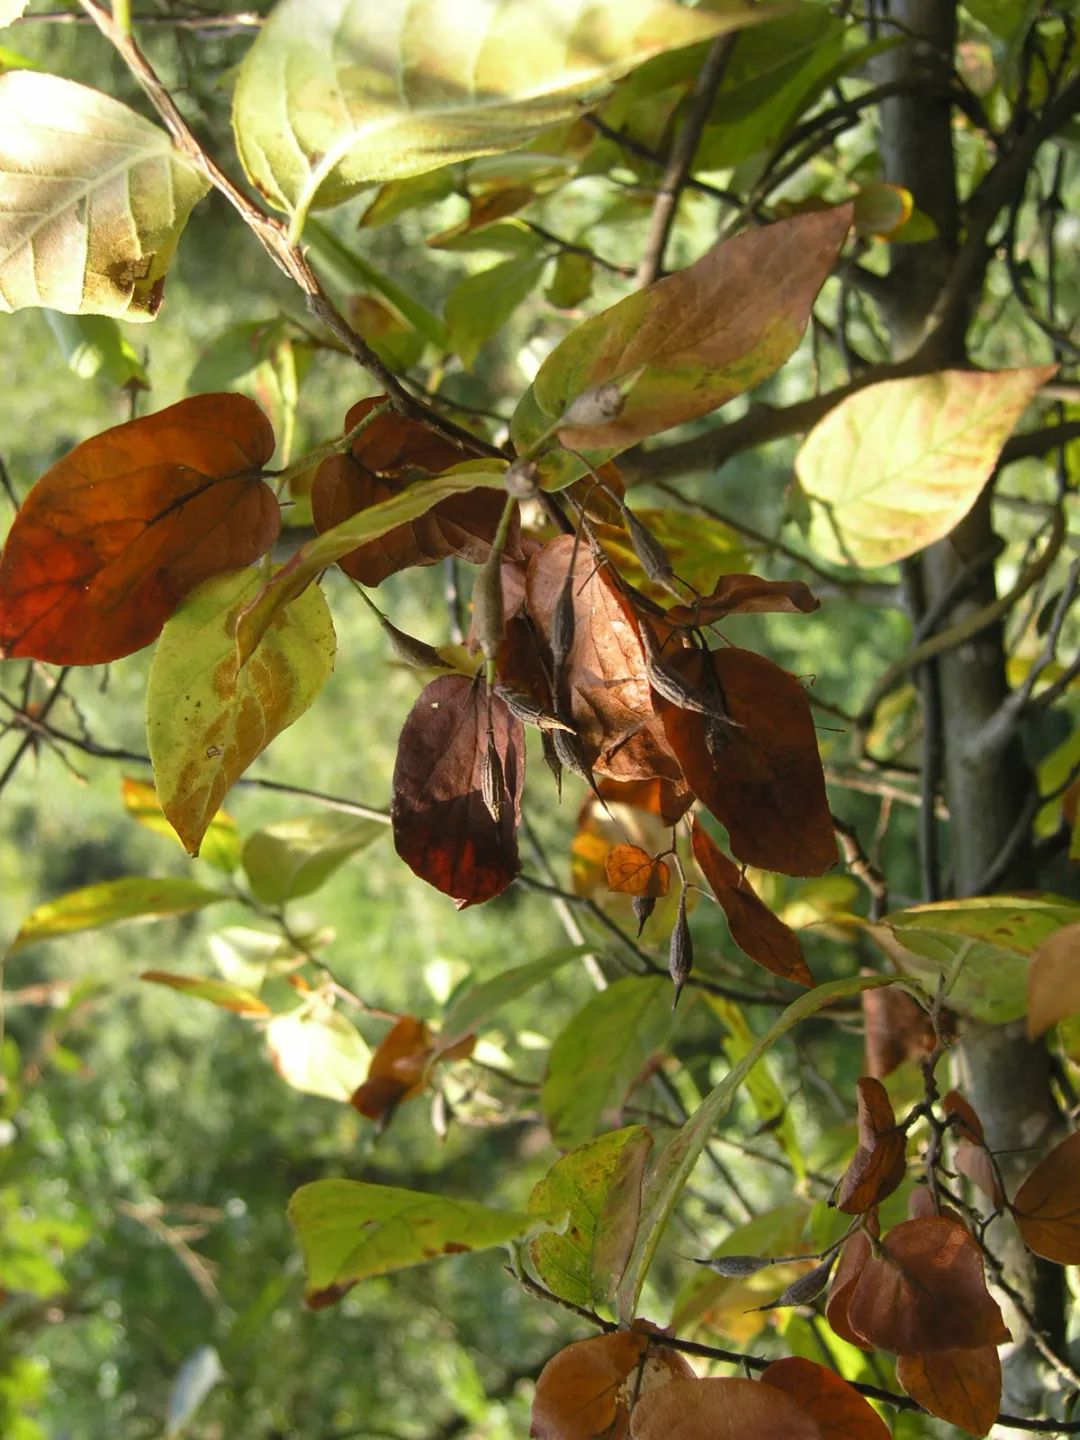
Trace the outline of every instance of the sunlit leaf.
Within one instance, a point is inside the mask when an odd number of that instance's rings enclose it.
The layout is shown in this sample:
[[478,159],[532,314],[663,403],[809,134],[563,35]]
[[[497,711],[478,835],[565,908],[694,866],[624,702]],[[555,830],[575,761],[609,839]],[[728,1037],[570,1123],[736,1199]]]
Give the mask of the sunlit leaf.
[[298,719],[313,701],[332,672],[336,638],[322,591],[313,586],[279,615],[244,667],[237,666],[235,628],[237,613],[260,591],[260,575],[249,569],[219,576],[204,583],[167,623],[155,653],[147,685],[147,735],[158,793],[166,816],[189,852],[197,855],[203,837],[229,788],[278,733]]
[[256,996],[239,985],[211,977],[204,977],[179,974],[158,970],[149,970],[141,972],[140,979],[171,988],[194,998],[201,999],[232,1012],[249,1015],[265,1015],[270,1013],[270,1008]]
[[372,1052],[355,1027],[343,1016],[327,1005],[317,1002],[274,1017],[266,1030],[268,1049],[275,1068],[286,1082],[299,1091],[346,1103],[366,1075]]
[[381,1042],[372,1056],[367,1076],[350,1097],[350,1103],[364,1116],[375,1121],[383,1130],[401,1103],[421,1093],[427,1087],[430,1071],[436,1062],[466,1057],[471,1053],[475,1037],[470,1035],[450,1047],[436,1043],[426,1023],[413,1015],[404,1015],[395,1024]]
[[821,1440],[821,1430],[808,1413],[792,1398],[776,1387],[743,1378],[686,1379],[672,1379],[668,1384],[655,1387],[642,1396],[632,1412],[630,1434],[633,1440],[750,1440]]
[[840,1183],[835,1202],[840,1211],[850,1214],[862,1214],[876,1205],[894,1191],[903,1180],[906,1169],[906,1132],[897,1126],[893,1108],[883,1085],[876,1078],[863,1076],[858,1080],[858,1148]]
[[304,1185],[293,1194],[288,1211],[303,1252],[307,1276],[307,1301],[314,1309],[332,1303],[360,1280],[450,1254],[484,1249],[524,1238],[552,1227],[552,1217],[492,1209],[477,1203],[410,1190],[341,1179],[327,1179]]
[[61,664],[95,664],[125,656],[152,641],[184,596],[209,577],[252,562],[268,549],[278,534],[280,513],[276,499],[259,474],[274,450],[273,434],[260,409],[244,396],[223,394],[195,396],[154,414],[111,428],[76,447],[36,482],[17,514],[0,560],[0,654],[9,658],[26,656]]
[[191,209],[209,189],[209,182],[176,150],[166,132],[114,99],[64,78],[18,69],[0,76],[0,306],[7,311],[37,305],[68,313],[90,313],[137,320],[152,320],[161,303],[165,276]]
[[529,1434],[536,1440],[596,1440],[600,1436],[621,1440],[626,1436],[632,1395],[627,1382],[635,1376],[648,1347],[648,1336],[640,1332],[628,1331],[596,1336],[572,1344],[559,1351],[545,1366],[537,1380]]
[[882,382],[849,395],[810,431],[795,464],[802,492],[814,502],[811,540],[817,552],[834,562],[873,567],[904,559],[947,535],[972,506],[991,473],[1001,448],[1038,388],[1054,374],[1057,366],[1037,366],[998,372],[949,371]]
[[156,878],[131,876],[102,882],[76,890],[39,906],[24,920],[8,951],[9,955],[39,941],[131,920],[147,920],[188,912],[230,898],[226,893],[206,888],[192,881],[180,878]]
[[44,315],[50,329],[71,370],[81,378],[88,379],[100,374],[114,386],[139,390],[150,389],[150,382],[145,367],[136,350],[123,335],[117,322],[110,317],[101,315],[70,315],[54,310],[45,310]]
[[668,892],[670,881],[669,866],[661,859],[655,859],[646,851],[635,845],[621,844],[613,847],[606,858],[606,870],[608,883],[612,890],[629,895],[654,899],[663,897]]
[[[175,844],[179,837],[165,816],[153,784],[125,776],[121,782],[121,796],[125,809],[129,816],[150,831],[167,837]],[[212,818],[204,836],[200,852],[200,858],[226,873],[232,873],[240,863],[242,843],[235,820],[225,810],[219,810]]]
[[375,842],[387,829],[386,823],[333,811],[320,811],[273,823],[252,833],[245,842],[242,855],[243,865],[255,896],[266,904],[279,904],[311,893],[319,888],[353,855]]
[[499,972],[488,980],[473,984],[453,998],[443,1023],[443,1036],[453,1040],[477,1029],[502,1007],[550,978],[573,959],[592,953],[592,946],[576,945],[562,948],[530,963]]

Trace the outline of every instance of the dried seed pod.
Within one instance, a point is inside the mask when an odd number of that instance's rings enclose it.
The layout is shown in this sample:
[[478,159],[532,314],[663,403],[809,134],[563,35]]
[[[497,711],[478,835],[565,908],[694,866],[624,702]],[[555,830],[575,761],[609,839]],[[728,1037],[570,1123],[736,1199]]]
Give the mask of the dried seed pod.
[[448,666],[434,647],[402,631],[380,613],[379,618],[380,625],[386,635],[395,656],[404,663],[419,669],[437,669],[444,672],[450,671],[453,667]]
[[498,824],[501,814],[502,802],[505,792],[505,779],[501,760],[495,743],[493,731],[489,724],[484,756],[481,767],[481,792],[485,805],[494,821]]
[[628,532],[632,547],[647,577],[653,582],[662,586],[680,600],[684,598],[678,588],[673,567],[666,551],[662,545],[620,497],[618,501],[622,518]]
[[675,987],[672,1010],[676,1008],[683,988],[692,971],[693,959],[693,944],[686,913],[685,889],[680,897],[677,919],[671,938],[669,956],[669,971]]
[[561,730],[572,730],[572,727],[544,709],[525,694],[507,689],[496,684],[495,692],[511,712],[525,724],[530,724],[544,731]]
[[555,780],[558,797],[561,803],[563,767],[556,750],[553,737],[558,731],[554,732],[545,730],[541,734],[541,740],[543,757]]
[[773,1301],[766,1305],[754,1308],[760,1310],[796,1306],[809,1304],[821,1294],[828,1284],[836,1258],[834,1254],[810,1271],[796,1279]]
[[681,675],[662,661],[660,651],[650,625],[647,621],[640,617],[638,627],[645,653],[646,675],[653,690],[674,705],[703,715],[718,723],[732,724],[721,699],[709,697]]
[[555,753],[563,766],[592,786],[593,782],[591,770],[586,761],[580,738],[572,727],[551,732]]
[[538,463],[532,459],[520,458],[510,465],[504,476],[504,482],[509,495],[518,500],[533,499],[538,493],[540,488],[539,476],[540,472]]
[[657,896],[634,896],[632,900],[633,912],[638,925],[636,938],[640,938],[645,925],[656,907],[657,901]]
[[624,406],[625,400],[622,388],[618,383],[609,381],[584,391],[570,403],[558,423],[558,428],[568,427],[578,429],[602,426],[617,418]]
[[750,1276],[775,1263],[772,1259],[743,1255],[731,1255],[704,1259],[694,1259],[694,1263],[709,1268],[719,1275],[728,1278],[742,1278]]

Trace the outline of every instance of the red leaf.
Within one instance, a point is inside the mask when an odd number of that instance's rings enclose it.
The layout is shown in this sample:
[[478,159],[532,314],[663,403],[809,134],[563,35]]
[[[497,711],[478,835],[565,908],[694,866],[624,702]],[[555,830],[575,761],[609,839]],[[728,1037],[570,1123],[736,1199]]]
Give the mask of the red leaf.
[[890,1431],[873,1407],[849,1384],[833,1371],[805,1358],[789,1357],[774,1362],[761,1373],[761,1381],[785,1392],[805,1410],[817,1424],[824,1440],[889,1440]]
[[892,1073],[905,1059],[918,1059],[932,1051],[936,1042],[933,1026],[927,1014],[911,996],[896,985],[863,991],[861,998],[865,1024],[866,1072],[874,1077],[883,1078]]
[[1021,1186],[1013,1202],[1013,1213],[1025,1244],[1038,1255],[1061,1264],[1080,1264],[1080,1131],[1074,1131],[1041,1160]]
[[[313,520],[320,533],[398,493],[419,478],[442,473],[469,456],[420,421],[387,410],[375,418],[354,441],[349,454],[332,456],[321,463],[314,479],[311,495]],[[495,490],[480,488],[443,501],[422,516],[352,551],[338,562],[345,573],[363,584],[373,586],[406,567],[430,565],[452,554],[476,564],[487,559],[506,497]],[[345,423],[346,434],[387,397],[377,396],[363,400],[349,410]],[[511,555],[518,553],[516,521],[507,545]]]
[[634,1440],[822,1440],[822,1432],[812,1417],[794,1400],[778,1388],[746,1379],[733,1378],[673,1379],[667,1384],[656,1386],[641,1397],[632,1413],[630,1433]]
[[972,1349],[946,1350],[917,1356],[900,1356],[897,1361],[896,1373],[898,1382],[915,1401],[930,1413],[977,1436],[986,1436],[995,1421],[1001,1401],[1002,1373],[996,1346],[988,1345]]
[[712,593],[691,606],[677,605],[668,610],[666,620],[675,626],[704,627],[734,613],[795,612],[810,613],[820,608],[820,602],[802,581],[772,581],[749,574],[728,573],[720,577]]
[[608,882],[611,889],[620,893],[651,898],[661,898],[668,893],[670,881],[669,866],[662,860],[651,857],[648,852],[635,845],[619,844],[612,848],[606,859],[606,870]]
[[894,1191],[904,1179],[906,1164],[906,1132],[897,1128],[893,1108],[882,1083],[873,1077],[861,1077],[858,1082],[858,1118],[859,1142],[856,1153],[841,1182],[836,1201],[837,1208],[846,1213],[857,1214],[866,1212]]
[[484,772],[487,743],[488,698],[484,686],[459,675],[445,675],[430,683],[419,696],[401,731],[393,782],[392,822],[396,850],[417,875],[456,900],[461,907],[489,900],[506,889],[520,870],[516,840],[525,765],[523,728],[497,697],[490,702],[494,743],[504,779],[498,820],[484,798]]
[[705,694],[718,690],[733,724],[725,743],[709,745],[711,722],[705,716],[662,701],[661,707],[666,735],[692,789],[727,830],[732,853],[744,863],[799,876],[822,874],[836,862],[836,846],[810,708],[804,689],[794,677],[754,652],[731,647],[712,652],[681,650],[670,655],[668,663]]
[[775,915],[754,892],[736,865],[725,855],[695,817],[692,832],[692,843],[695,859],[725,912],[732,937],[742,951],[772,974],[812,987],[815,982],[805,959],[797,935]]
[[894,1227],[880,1243],[878,1256],[870,1258],[860,1272],[846,1314],[851,1327],[870,1344],[900,1354],[922,1354],[951,1349],[972,1349],[1010,1339],[998,1306],[986,1288],[981,1251],[965,1227],[949,1217],[908,1220]]
[[209,577],[250,564],[272,546],[281,522],[278,502],[259,474],[275,449],[272,427],[254,402],[239,394],[211,394],[192,397],[156,413],[112,428],[76,447],[37,481],[15,519],[0,561],[0,657],[31,657],[57,664],[97,664],[128,655],[154,640],[183,597]]

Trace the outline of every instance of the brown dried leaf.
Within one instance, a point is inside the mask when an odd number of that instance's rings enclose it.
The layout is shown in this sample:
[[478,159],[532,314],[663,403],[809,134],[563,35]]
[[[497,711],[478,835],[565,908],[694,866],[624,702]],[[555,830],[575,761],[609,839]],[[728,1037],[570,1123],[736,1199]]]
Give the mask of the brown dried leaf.
[[724,910],[734,942],[753,960],[775,975],[809,987],[815,983],[804,956],[797,935],[774,914],[754,892],[742,872],[723,852],[695,817],[691,834],[694,857]]
[[416,1017],[407,1014],[401,1018],[384,1038],[372,1056],[367,1077],[350,1098],[350,1103],[362,1114],[385,1128],[399,1104],[420,1094],[426,1087],[431,1066],[435,1061],[462,1058],[471,1054],[476,1036],[468,1035],[447,1050],[439,1050],[426,1024]]
[[[350,453],[324,459],[316,474],[310,494],[315,527],[322,532],[400,492],[417,479],[442,473],[469,456],[420,421],[388,411],[378,415],[354,441]],[[478,565],[487,559],[506,499],[498,490],[481,488],[444,500],[423,515],[355,549],[338,562],[345,573],[365,585],[376,586],[392,574],[411,566],[427,566],[453,554]],[[344,426],[346,434],[387,397],[375,395],[350,408]],[[510,555],[518,554],[518,533],[515,519],[508,543]]]
[[896,985],[862,991],[861,999],[865,1026],[866,1073],[881,1079],[890,1074],[905,1060],[918,1060],[933,1050],[936,1042],[933,1026],[927,1014],[908,993]]
[[406,720],[400,736],[393,782],[392,819],[395,849],[418,876],[458,901],[459,908],[491,899],[506,889],[520,870],[516,838],[524,779],[525,752],[523,727],[496,696],[490,702],[492,734],[502,768],[504,787],[499,819],[495,821],[483,797],[483,771],[488,741],[488,696],[483,686],[460,675],[441,676],[424,689]]
[[672,1379],[668,1384],[654,1388],[640,1398],[632,1413],[630,1433],[632,1440],[822,1440],[822,1432],[817,1423],[795,1400],[776,1387],[744,1378]]
[[669,827],[675,825],[693,804],[695,798],[684,782],[653,777],[645,780],[622,781],[602,776],[596,786],[601,798],[610,804],[624,804],[660,817]]
[[1000,1406],[1002,1383],[1000,1358],[994,1345],[969,1349],[947,1350],[921,1355],[898,1357],[896,1370],[897,1380],[910,1397],[930,1413],[977,1436],[986,1436],[994,1423]]
[[864,1350],[874,1348],[852,1328],[849,1317],[850,1304],[860,1277],[872,1254],[871,1242],[865,1231],[860,1229],[844,1243],[826,1306],[826,1318],[833,1331],[842,1339]]
[[903,1180],[906,1167],[906,1133],[897,1128],[893,1108],[882,1083],[873,1077],[861,1077],[858,1082],[858,1120],[859,1142],[855,1155],[841,1182],[836,1200],[837,1208],[846,1213],[857,1214],[866,1212],[893,1192]]
[[761,1373],[761,1381],[785,1392],[816,1422],[824,1440],[889,1440],[890,1431],[873,1407],[849,1384],[832,1370],[802,1357],[787,1357],[774,1362]]
[[1071,924],[1057,931],[1039,946],[1033,958],[1028,979],[1028,1000],[1027,1033],[1033,1038],[1043,1033],[1059,1021],[1080,1013],[1080,924]]
[[634,1331],[618,1331],[576,1342],[561,1350],[547,1363],[538,1378],[533,1403],[530,1436],[537,1440],[612,1440],[622,1440],[627,1435],[632,1388],[627,1383],[641,1363],[650,1342],[647,1335]]
[[668,610],[666,618],[670,624],[682,627],[704,627],[734,613],[765,613],[769,612],[810,613],[820,608],[820,602],[805,583],[798,581],[773,581],[749,574],[729,573],[721,576],[710,595],[703,597],[692,605],[677,605]]
[[637,845],[620,844],[613,847],[606,858],[606,870],[609,887],[615,891],[637,897],[660,898],[667,894],[670,884],[670,868],[662,859],[655,859]]
[[665,733],[692,790],[726,828],[732,852],[741,862],[798,876],[819,875],[835,864],[836,847],[812,718],[805,690],[794,677],[754,652],[731,647],[712,652],[683,650],[672,653],[668,662],[707,695],[718,692],[733,723],[722,746],[713,741],[709,718],[661,701]]
[[1021,1186],[1015,1197],[1012,1209],[1024,1243],[1038,1255],[1061,1264],[1080,1264],[1080,1131],[1074,1131],[1041,1160]]

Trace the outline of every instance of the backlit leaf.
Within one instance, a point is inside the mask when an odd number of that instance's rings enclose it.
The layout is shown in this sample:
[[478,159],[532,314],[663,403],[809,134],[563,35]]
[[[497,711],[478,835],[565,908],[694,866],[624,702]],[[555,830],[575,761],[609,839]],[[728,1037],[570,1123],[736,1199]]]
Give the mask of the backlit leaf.
[[1073,1131],[1041,1160],[1021,1186],[1014,1199],[1013,1213],[1025,1244],[1038,1255],[1061,1264],[1080,1264],[1080,1131]]
[[1002,1385],[1001,1363],[996,1346],[989,1345],[970,1349],[946,1350],[921,1355],[897,1357],[896,1380],[915,1401],[931,1414],[976,1436],[986,1436],[994,1423],[1000,1406]]
[[[462,461],[461,450],[421,422],[386,410],[374,418],[353,442],[349,453],[326,458],[319,467],[312,488],[312,511],[317,530],[326,531],[402,493],[418,479],[439,474]],[[365,585],[374,586],[406,566],[431,565],[451,554],[478,565],[486,560],[502,513],[505,496],[488,487],[453,495],[338,559],[344,572]],[[363,400],[349,410],[344,424],[346,434],[386,399],[384,395]],[[510,538],[509,555],[517,553],[517,525]]]
[[820,602],[802,581],[772,581],[749,574],[730,573],[721,576],[711,593],[692,605],[677,605],[669,608],[666,619],[674,625],[706,626],[734,613],[810,613],[820,608]]
[[475,1037],[469,1035],[452,1047],[445,1048],[437,1045],[425,1022],[412,1015],[405,1015],[398,1020],[379,1045],[372,1057],[367,1077],[350,1098],[350,1103],[362,1114],[385,1128],[399,1104],[421,1093],[426,1088],[430,1071],[435,1061],[461,1058],[471,1053]]
[[772,912],[756,894],[740,870],[721,850],[695,817],[692,832],[692,844],[694,856],[725,913],[733,939],[742,951],[771,973],[807,986],[815,984],[797,935]]
[[180,878],[121,877],[79,889],[38,906],[23,922],[7,953],[12,954],[36,942],[130,920],[146,920],[188,912],[230,898],[226,893],[206,888],[192,881]]
[[621,844],[613,847],[606,858],[606,872],[610,888],[620,893],[651,898],[660,898],[668,893],[670,881],[669,866],[661,859],[655,859],[637,845]]
[[885,989],[868,991],[861,996],[865,1032],[866,1072],[878,1078],[885,1078],[905,1060],[919,1059],[934,1050],[936,1038],[930,1018],[911,996],[897,986]]
[[[833,267],[851,221],[850,205],[806,214],[748,231],[720,243],[694,264],[636,292],[573,330],[545,361],[514,415],[511,434],[520,453],[557,422],[576,398],[609,381],[630,385],[619,413],[607,423],[585,427],[568,425],[558,430],[560,443],[605,458],[663,430],[706,414],[772,375],[795,349],[806,326],[815,297]],[[582,473],[581,464],[563,455],[564,481]]]
[[157,970],[148,970],[141,973],[141,979],[177,990],[194,998],[202,999],[232,1012],[249,1015],[265,1015],[270,1013],[270,1007],[252,993],[239,985],[215,978],[186,975]]
[[[166,836],[175,844],[178,839],[177,834],[165,816],[153,784],[125,776],[121,782],[121,794],[124,807],[130,817],[154,833]],[[235,820],[225,810],[219,810],[211,820],[200,849],[200,858],[226,873],[232,873],[240,863],[241,841]]]
[[555,1144],[570,1149],[591,1139],[598,1129],[617,1125],[627,1095],[649,1059],[666,1045],[671,1029],[669,983],[665,977],[623,977],[593,996],[553,1041],[540,1102]]
[[419,7],[395,0],[280,0],[241,66],[233,114],[238,149],[250,179],[279,210],[302,210],[339,203],[373,182],[415,175],[475,156],[516,149],[544,129],[578,118],[582,105],[600,100],[614,81],[653,54],[691,44],[763,17],[757,8],[741,2],[716,15],[685,9],[669,0],[628,0],[616,7],[598,6],[586,0],[499,0],[491,5],[464,7],[455,0],[428,0]]
[[744,863],[795,875],[820,875],[836,862],[836,847],[812,715],[805,691],[796,678],[755,652],[729,647],[710,652],[682,650],[671,654],[669,664],[702,693],[718,692],[733,723],[722,744],[709,746],[709,717],[662,702],[665,732],[692,790],[725,827],[733,855]]
[[[150,389],[149,376],[135,348],[122,333],[117,322],[110,317],[101,315],[70,315],[47,309],[44,313],[48,325],[71,370],[81,378],[88,379],[100,375],[112,385],[138,390]],[[221,387],[207,386],[203,389],[217,389]]]
[[410,1190],[342,1179],[325,1179],[301,1187],[291,1198],[288,1212],[302,1249],[306,1268],[308,1304],[315,1309],[335,1301],[360,1280],[451,1254],[483,1249],[522,1239],[552,1227],[552,1218],[529,1213],[496,1210],[477,1203]]
[[999,372],[948,371],[882,382],[849,395],[812,429],[795,460],[800,487],[814,504],[811,537],[815,550],[833,562],[870,567],[899,561],[947,535],[971,507],[991,473],[1001,448],[1039,387],[1054,374],[1057,366],[1038,366]]
[[655,1387],[642,1396],[632,1412],[630,1434],[633,1440],[751,1440],[821,1440],[822,1432],[808,1413],[792,1398],[776,1387],[741,1378],[673,1379],[668,1384]]
[[92,313],[137,321],[153,319],[161,303],[165,276],[191,209],[209,189],[209,183],[173,145],[167,133],[114,99],[64,78],[16,69],[0,76],[0,309],[8,311],[39,305],[66,313]]
[[761,1373],[761,1382],[778,1388],[788,1395],[817,1423],[823,1440],[889,1440],[890,1430],[865,1398],[834,1371],[801,1357],[793,1356],[775,1361]]
[[320,811],[271,824],[252,833],[244,843],[242,859],[253,893],[266,904],[279,904],[314,892],[352,856],[375,842],[388,828],[383,822],[332,811]]
[[[635,1182],[639,1205],[642,1168],[653,1141],[646,1128],[637,1125],[604,1134],[565,1154],[532,1189],[527,1208],[541,1213],[567,1212],[568,1222],[562,1233],[540,1235],[530,1243],[530,1256],[540,1280],[559,1297],[585,1307],[608,1301],[618,1281],[634,1237],[638,1207],[632,1203]],[[607,1204],[614,1189],[622,1204],[614,1210]],[[618,1244],[612,1245],[611,1225],[619,1227]]]
[[325,1003],[317,1002],[274,1017],[266,1030],[268,1050],[274,1066],[285,1081],[300,1092],[346,1103],[366,1074],[371,1054],[369,1047],[356,1029],[347,1019]]
[[1028,977],[1028,1002],[1027,1031],[1030,1038],[1040,1035],[1059,1021],[1080,1013],[1080,923],[1073,923],[1053,933],[1038,948],[1033,958]]
[[222,575],[204,583],[166,624],[151,665],[147,689],[147,735],[158,793],[166,816],[190,853],[197,854],[203,837],[229,788],[277,734],[297,720],[314,700],[332,671],[336,643],[330,615],[321,591],[314,586],[279,614],[244,667],[237,666],[235,628],[238,612],[260,591],[261,579],[254,569]]
[[[406,720],[400,735],[393,781],[392,823],[396,851],[417,875],[458,902],[459,907],[485,902],[504,891],[520,870],[516,837],[524,778],[525,758],[523,726],[497,697],[489,699],[484,685],[459,675],[445,675],[425,687]],[[499,813],[496,819],[484,796],[483,771],[487,746],[489,714],[503,782]]]
[[883,1085],[876,1078],[863,1076],[858,1081],[858,1148],[841,1181],[835,1203],[840,1211],[850,1214],[861,1214],[877,1205],[897,1188],[904,1178],[906,1167],[906,1132],[897,1127],[893,1108]]
[[198,395],[153,414],[112,428],[79,445],[37,481],[18,512],[0,560],[0,655],[10,658],[27,656],[60,664],[95,664],[125,656],[152,641],[184,596],[209,577],[251,563],[271,546],[279,530],[280,510],[272,491],[259,477],[275,446],[270,426],[256,404],[240,395]]

